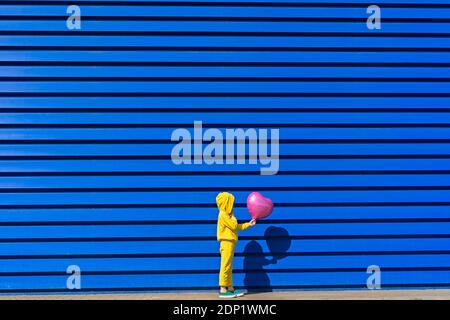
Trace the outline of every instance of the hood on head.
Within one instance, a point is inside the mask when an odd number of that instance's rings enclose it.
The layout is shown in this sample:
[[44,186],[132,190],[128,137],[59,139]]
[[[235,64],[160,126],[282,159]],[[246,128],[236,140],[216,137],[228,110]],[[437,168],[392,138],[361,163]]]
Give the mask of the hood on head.
[[218,207],[219,211],[223,211],[229,214],[230,213],[232,212],[235,198],[234,197],[231,193],[226,192],[222,192],[217,195],[216,199],[216,203]]

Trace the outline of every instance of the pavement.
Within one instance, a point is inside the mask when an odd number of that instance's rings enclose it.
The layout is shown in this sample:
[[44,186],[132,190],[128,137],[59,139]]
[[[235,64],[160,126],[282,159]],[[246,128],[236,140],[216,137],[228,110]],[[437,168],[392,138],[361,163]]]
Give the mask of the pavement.
[[[243,297],[235,299],[246,300],[450,300],[450,290],[348,290],[346,291],[300,291],[278,292],[249,293]],[[99,294],[75,294],[53,295],[6,295],[0,296],[0,300],[218,300],[217,293],[213,292],[181,292],[179,293],[153,293]]]

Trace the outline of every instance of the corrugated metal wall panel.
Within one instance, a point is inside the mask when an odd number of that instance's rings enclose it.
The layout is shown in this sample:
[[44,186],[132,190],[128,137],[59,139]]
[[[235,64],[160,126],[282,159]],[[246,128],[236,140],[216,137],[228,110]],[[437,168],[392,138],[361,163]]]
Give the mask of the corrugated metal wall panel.
[[[0,1],[0,293],[201,290],[217,287],[219,258],[215,233],[217,192],[230,191],[236,195],[238,219],[248,219],[244,201],[251,191],[261,191],[276,203],[274,215],[241,234],[235,255],[235,285],[264,290],[297,289],[366,289],[367,267],[378,264],[382,273],[382,288],[427,288],[450,287],[450,50],[450,0],[415,0],[377,1],[382,11],[382,30],[367,30],[367,7],[372,1],[360,0],[249,0],[151,1],[87,0],[70,2],[81,7],[82,30],[66,30],[67,1]],[[194,121],[203,121],[203,128],[280,128],[280,172],[276,175],[260,175],[260,165],[173,165],[170,155],[175,142],[169,141],[174,128],[192,129]],[[69,265],[81,267],[81,289],[69,290],[66,285]]]

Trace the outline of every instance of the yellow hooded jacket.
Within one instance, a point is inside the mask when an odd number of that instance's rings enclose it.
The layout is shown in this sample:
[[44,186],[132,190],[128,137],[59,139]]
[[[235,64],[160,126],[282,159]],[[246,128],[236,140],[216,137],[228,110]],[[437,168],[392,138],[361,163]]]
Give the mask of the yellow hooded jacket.
[[237,241],[238,237],[237,232],[246,229],[250,227],[249,223],[238,224],[237,220],[233,213],[234,197],[231,193],[223,192],[217,195],[216,199],[216,203],[218,207],[219,211],[218,221],[217,226],[217,241],[227,240],[232,241]]

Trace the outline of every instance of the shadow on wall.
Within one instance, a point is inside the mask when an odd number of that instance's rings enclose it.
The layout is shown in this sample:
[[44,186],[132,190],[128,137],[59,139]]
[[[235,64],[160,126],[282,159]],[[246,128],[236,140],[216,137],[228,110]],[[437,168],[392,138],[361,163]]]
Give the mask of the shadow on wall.
[[244,285],[249,292],[273,291],[272,289],[269,276],[264,268],[266,266],[272,264],[277,264],[278,260],[285,258],[291,245],[291,239],[288,231],[284,228],[271,226],[267,228],[264,234],[271,259],[267,259],[264,255],[262,246],[255,240],[250,241],[244,248],[244,253],[245,255],[243,265],[245,275],[244,280]]

